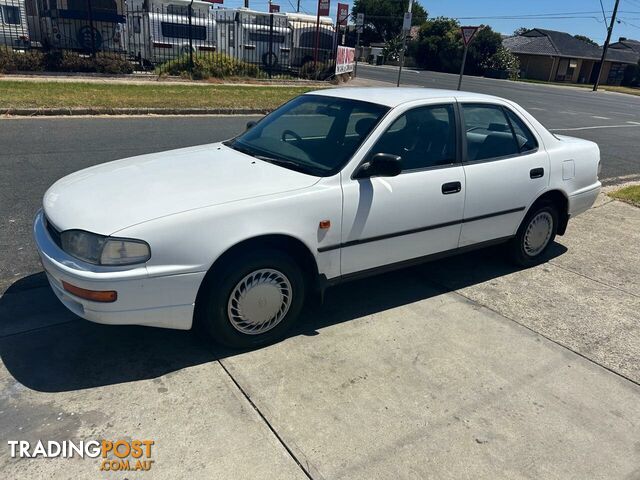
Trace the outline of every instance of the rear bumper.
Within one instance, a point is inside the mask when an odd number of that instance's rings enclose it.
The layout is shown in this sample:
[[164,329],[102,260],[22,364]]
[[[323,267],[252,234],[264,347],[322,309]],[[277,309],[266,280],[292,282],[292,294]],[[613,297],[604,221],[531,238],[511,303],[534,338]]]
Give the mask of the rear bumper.
[[601,184],[599,181],[594,184],[577,191],[569,196],[569,217],[572,218],[584,212],[593,206],[601,190]]
[[[51,238],[45,227],[43,214],[40,210],[35,219],[33,232],[40,258],[50,284],[55,294],[66,307],[75,314],[85,319],[98,323],[118,325],[143,325],[179,329],[191,329],[196,294],[206,272],[178,274],[150,277],[145,266],[123,267],[105,267],[88,264],[70,256],[60,249]],[[80,288],[98,291],[113,290],[117,292],[118,296],[116,301],[109,303],[96,302],[80,298],[63,289],[63,281]]]

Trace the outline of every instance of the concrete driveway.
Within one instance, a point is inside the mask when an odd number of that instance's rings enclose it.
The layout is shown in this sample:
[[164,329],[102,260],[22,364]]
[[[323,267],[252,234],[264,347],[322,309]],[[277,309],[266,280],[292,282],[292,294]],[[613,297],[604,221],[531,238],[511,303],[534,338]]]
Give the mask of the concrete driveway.
[[[0,299],[0,433],[5,445],[0,448],[0,469],[4,478],[227,478],[231,479],[278,478],[417,478],[640,479],[640,291],[640,210],[622,203],[605,201],[571,223],[567,235],[558,239],[549,262],[531,270],[516,270],[504,261],[496,248],[348,284],[330,290],[325,305],[308,308],[305,320],[283,343],[251,352],[231,352],[203,343],[189,332],[130,327],[106,327],[79,320],[58,304],[39,273],[15,282]],[[7,440],[85,440],[102,438],[154,440],[152,472],[101,473],[97,459],[10,459]]]

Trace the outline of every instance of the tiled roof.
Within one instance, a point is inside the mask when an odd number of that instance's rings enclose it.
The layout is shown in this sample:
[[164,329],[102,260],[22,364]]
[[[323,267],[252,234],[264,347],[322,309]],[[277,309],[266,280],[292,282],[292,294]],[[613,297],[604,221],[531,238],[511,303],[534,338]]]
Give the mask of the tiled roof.
[[611,44],[609,48],[620,49],[624,49],[631,50],[639,54],[640,54],[640,41],[636,40],[629,39],[625,39]]
[[[503,40],[503,45],[514,53],[555,56],[596,60],[600,60],[602,55],[602,48],[577,39],[568,33],[536,28],[517,36],[509,37]],[[629,49],[609,48],[606,60],[625,63],[637,63],[640,55]]]

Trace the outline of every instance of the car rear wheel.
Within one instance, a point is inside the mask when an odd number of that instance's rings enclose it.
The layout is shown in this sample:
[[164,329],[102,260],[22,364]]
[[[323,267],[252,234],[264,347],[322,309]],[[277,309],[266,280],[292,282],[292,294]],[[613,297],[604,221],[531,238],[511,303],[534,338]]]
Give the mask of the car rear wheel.
[[513,260],[517,265],[527,267],[539,264],[545,261],[547,252],[557,233],[559,215],[556,208],[552,203],[546,202],[542,202],[533,206],[527,214],[520,226],[516,235],[510,244],[511,256]]
[[249,253],[229,262],[218,272],[214,272],[199,300],[203,302],[198,321],[211,337],[218,342],[234,348],[248,348],[262,346],[281,339],[300,314],[304,302],[305,292],[305,284],[303,274],[294,259],[279,250],[265,249]]

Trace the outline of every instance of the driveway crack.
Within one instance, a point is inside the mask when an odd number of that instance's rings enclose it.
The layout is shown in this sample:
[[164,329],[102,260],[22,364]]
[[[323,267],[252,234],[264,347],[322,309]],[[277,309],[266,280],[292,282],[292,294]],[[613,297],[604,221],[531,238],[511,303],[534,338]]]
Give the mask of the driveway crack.
[[217,362],[244,397],[266,425],[271,432],[302,471],[308,479],[315,480],[317,477],[312,476],[310,472],[311,469],[307,460],[305,458],[304,462],[306,466],[303,463],[287,444],[274,427],[259,408],[252,400],[246,391],[234,377],[221,360],[217,360]]

